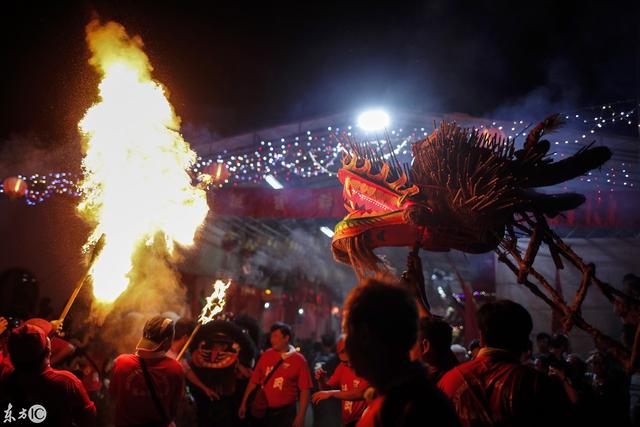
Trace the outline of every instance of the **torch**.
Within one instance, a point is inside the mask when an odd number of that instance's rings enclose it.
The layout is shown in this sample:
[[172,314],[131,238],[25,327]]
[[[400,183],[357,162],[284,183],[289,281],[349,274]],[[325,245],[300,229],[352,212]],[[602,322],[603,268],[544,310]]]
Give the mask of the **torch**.
[[212,294],[206,298],[206,303],[202,310],[196,326],[176,358],[176,360],[180,360],[191,343],[193,339],[202,326],[203,325],[213,320],[224,308],[226,302],[225,297],[225,293],[232,281],[226,283],[220,280],[216,280]]
[[89,275],[90,275],[93,264],[97,258],[101,250],[104,245],[105,240],[105,236],[103,233],[93,247],[89,260],[88,266],[85,273],[78,282],[74,290],[66,304],[60,316],[57,321],[58,324],[61,325],[66,317],[85,282]]

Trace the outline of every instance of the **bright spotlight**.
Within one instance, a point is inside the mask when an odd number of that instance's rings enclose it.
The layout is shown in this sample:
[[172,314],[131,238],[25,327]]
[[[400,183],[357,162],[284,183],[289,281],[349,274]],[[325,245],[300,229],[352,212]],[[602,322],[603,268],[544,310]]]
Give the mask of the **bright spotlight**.
[[279,190],[283,188],[283,186],[273,175],[269,174],[264,177],[264,178],[271,187],[277,190]]
[[366,111],[360,114],[358,118],[358,126],[366,131],[377,131],[382,130],[388,127],[390,123],[390,117],[384,110],[378,109]]
[[304,312],[303,308],[299,308],[298,310],[298,314],[301,315],[305,314],[304,313]]
[[334,231],[329,228],[325,226],[321,226],[323,227],[320,227],[320,231],[326,235],[327,237],[332,238],[334,235]]
[[270,304],[269,302],[265,302],[264,305],[264,309],[269,309],[270,305]]

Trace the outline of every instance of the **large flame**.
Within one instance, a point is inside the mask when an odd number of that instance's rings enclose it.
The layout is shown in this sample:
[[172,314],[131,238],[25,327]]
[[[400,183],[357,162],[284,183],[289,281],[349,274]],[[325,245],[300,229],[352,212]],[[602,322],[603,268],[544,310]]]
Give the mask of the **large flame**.
[[172,254],[176,243],[187,246],[193,243],[195,233],[207,215],[208,209],[205,192],[193,185],[188,171],[196,160],[196,155],[179,133],[180,122],[166,96],[165,88],[151,77],[152,66],[142,48],[143,44],[139,37],[129,37],[123,26],[114,22],[103,24],[94,19],[87,27],[87,41],[92,54],[90,62],[103,77],[99,85],[99,101],[88,110],[79,125],[85,141],[85,156],[82,163],[84,175],[82,184],[83,198],[78,209],[95,227],[86,244],[86,250],[104,234],[105,245],[95,262],[91,273],[95,298],[102,302],[112,302],[126,289],[136,267],[133,255],[142,245],[150,246],[164,239],[167,254]]

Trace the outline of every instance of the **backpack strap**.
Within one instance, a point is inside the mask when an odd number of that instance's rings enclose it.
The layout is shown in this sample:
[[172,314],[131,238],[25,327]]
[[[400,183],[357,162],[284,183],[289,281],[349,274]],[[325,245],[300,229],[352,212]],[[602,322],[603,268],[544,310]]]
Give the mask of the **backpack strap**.
[[166,415],[164,408],[161,403],[158,396],[152,380],[147,368],[146,363],[142,357],[138,356],[138,359],[147,385],[151,396],[153,401],[160,416],[163,422],[168,424],[169,421]]
[[275,372],[282,363],[283,363],[284,359],[281,357],[274,367],[265,378],[261,385],[261,387],[264,387]]

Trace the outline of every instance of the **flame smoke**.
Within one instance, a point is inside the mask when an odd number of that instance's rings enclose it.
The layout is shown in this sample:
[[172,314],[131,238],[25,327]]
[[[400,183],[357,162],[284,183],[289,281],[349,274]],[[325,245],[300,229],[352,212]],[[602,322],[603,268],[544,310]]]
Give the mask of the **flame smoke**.
[[149,280],[159,282],[171,287],[176,283],[175,273],[166,261],[174,258],[176,245],[187,246],[193,244],[194,235],[206,217],[208,210],[205,191],[193,185],[188,171],[196,160],[196,155],[179,133],[180,122],[167,98],[165,88],[151,77],[152,67],[143,49],[142,40],[138,36],[130,37],[123,26],[114,22],[103,24],[95,20],[87,25],[87,42],[92,54],[90,62],[102,76],[99,86],[99,101],[87,110],[79,125],[84,141],[84,157],[82,163],[84,178],[81,184],[83,199],[78,207],[80,214],[95,227],[84,246],[86,250],[105,234],[105,246],[96,260],[91,273],[95,298],[100,302],[112,302],[130,285]]

